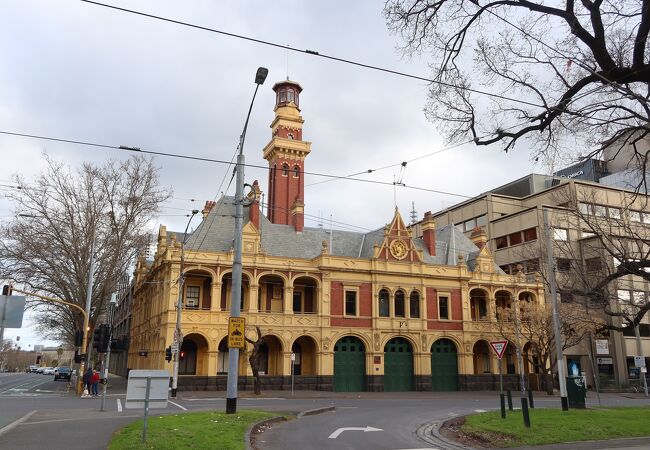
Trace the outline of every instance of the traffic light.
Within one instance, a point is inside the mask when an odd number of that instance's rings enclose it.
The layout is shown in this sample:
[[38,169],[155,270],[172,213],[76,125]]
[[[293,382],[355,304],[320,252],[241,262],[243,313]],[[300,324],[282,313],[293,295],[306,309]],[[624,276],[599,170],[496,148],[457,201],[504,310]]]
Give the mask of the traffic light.
[[7,296],[13,295],[12,294],[12,289],[10,285],[4,285],[2,289],[2,295]]
[[171,346],[170,346],[166,348],[166,354],[165,358],[167,362],[170,362],[172,359],[172,350]]
[[179,359],[182,360],[184,359],[185,355],[185,351],[180,351],[179,355]]
[[75,344],[75,347],[81,347],[83,343],[83,331],[79,330],[78,330],[76,331],[75,332],[74,340]]
[[107,351],[109,347],[110,341],[110,326],[106,324],[103,324],[94,330],[93,335],[93,348],[96,348],[98,352],[102,353]]

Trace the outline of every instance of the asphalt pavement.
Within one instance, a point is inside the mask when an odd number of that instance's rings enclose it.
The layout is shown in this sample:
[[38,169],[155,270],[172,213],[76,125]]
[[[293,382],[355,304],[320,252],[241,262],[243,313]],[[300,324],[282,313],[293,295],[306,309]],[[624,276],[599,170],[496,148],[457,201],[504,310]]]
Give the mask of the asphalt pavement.
[[[438,438],[435,432],[437,426],[449,418],[498,408],[498,394],[493,392],[460,392],[444,393],[422,392],[387,393],[338,393],[314,391],[267,391],[258,398],[249,392],[240,392],[237,408],[276,411],[280,415],[296,415],[305,411],[327,408],[331,411],[320,414],[301,416],[294,420],[276,424],[257,437],[257,447],[262,449],[455,449],[461,448]],[[82,399],[67,390],[67,382],[53,382],[53,377],[34,374],[0,374],[0,449],[105,449],[113,433],[118,429],[142,416],[142,410],[125,409],[126,379],[111,376],[104,411],[100,411],[101,398]],[[179,397],[170,401],[167,408],[151,410],[152,416],[190,411],[225,410],[225,392],[192,391],[179,393]],[[619,448],[650,449],[650,439],[571,444],[551,447],[560,449]],[[650,405],[650,401],[640,394],[602,394],[602,406]],[[560,407],[559,398],[539,394],[535,399],[536,407]],[[589,407],[599,406],[594,395],[590,393],[587,402]]]

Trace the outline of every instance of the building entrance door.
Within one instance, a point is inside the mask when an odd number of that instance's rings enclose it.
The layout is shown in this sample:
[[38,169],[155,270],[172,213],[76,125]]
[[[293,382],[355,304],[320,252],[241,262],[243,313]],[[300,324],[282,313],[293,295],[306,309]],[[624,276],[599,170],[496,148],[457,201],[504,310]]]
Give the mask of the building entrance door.
[[413,351],[410,343],[402,338],[393,338],[385,345],[384,352],[384,390],[388,392],[410,391],[414,389]]
[[458,372],[457,349],[453,342],[447,339],[439,339],[433,345],[431,351],[431,370],[432,378],[431,382],[433,391],[456,391],[458,387]]
[[366,387],[365,362],[365,348],[360,339],[352,336],[346,336],[338,340],[334,348],[334,390],[337,392],[354,392],[365,391]]

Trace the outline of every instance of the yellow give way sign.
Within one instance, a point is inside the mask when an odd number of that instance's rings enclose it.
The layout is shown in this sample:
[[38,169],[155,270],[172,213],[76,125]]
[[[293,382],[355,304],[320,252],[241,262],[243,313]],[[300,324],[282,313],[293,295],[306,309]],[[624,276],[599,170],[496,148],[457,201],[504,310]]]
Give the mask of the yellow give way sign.
[[229,348],[245,348],[245,341],[244,337],[245,329],[245,319],[242,317],[230,317],[229,320],[228,345]]

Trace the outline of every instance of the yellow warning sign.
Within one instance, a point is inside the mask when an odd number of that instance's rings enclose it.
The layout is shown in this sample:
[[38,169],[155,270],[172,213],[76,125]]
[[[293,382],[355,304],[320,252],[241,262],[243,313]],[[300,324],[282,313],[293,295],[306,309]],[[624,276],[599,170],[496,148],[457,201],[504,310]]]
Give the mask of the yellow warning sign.
[[231,348],[245,348],[245,341],[244,337],[245,329],[245,319],[242,317],[230,317],[229,320],[228,347]]

